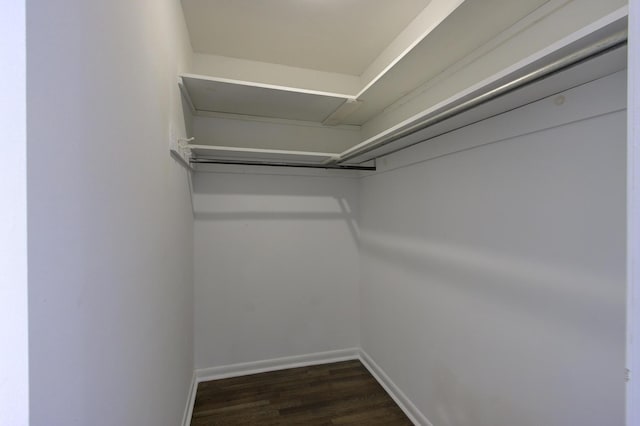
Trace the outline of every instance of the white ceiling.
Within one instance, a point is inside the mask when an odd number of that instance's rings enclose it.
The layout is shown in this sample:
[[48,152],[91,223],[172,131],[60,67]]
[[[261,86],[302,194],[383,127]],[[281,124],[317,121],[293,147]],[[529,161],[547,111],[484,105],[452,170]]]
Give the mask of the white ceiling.
[[182,0],[183,7],[194,52],[224,56],[343,74],[361,75],[386,47],[395,39],[428,4],[428,0],[195,0]]

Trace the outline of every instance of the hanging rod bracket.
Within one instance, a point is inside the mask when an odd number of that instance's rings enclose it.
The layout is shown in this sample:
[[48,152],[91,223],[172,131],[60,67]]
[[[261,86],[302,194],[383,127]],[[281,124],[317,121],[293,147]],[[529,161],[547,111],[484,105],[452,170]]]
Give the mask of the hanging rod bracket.
[[184,166],[190,170],[193,170],[191,166],[190,160],[192,159],[192,152],[189,146],[189,142],[193,141],[196,138],[174,138],[173,134],[172,134],[169,147],[170,155],[177,160]]

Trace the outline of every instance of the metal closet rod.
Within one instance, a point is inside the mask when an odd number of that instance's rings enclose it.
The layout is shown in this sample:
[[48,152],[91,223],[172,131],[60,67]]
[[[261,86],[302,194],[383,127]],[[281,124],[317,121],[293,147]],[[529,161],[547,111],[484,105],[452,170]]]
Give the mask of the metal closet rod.
[[349,165],[341,164],[322,164],[300,163],[283,162],[261,161],[245,161],[227,160],[200,158],[194,158],[190,159],[190,164],[218,164],[235,165],[258,166],[283,167],[308,168],[318,169],[341,170],[351,170],[372,171],[376,171],[376,166]]
[[[598,56],[626,45],[627,41],[627,30],[623,30],[588,46],[507,83],[457,105],[448,108],[418,123],[411,126],[388,138],[361,147],[350,152],[346,151],[335,159],[333,163],[338,165],[362,155],[385,146],[413,133],[439,123],[495,99],[560,72]],[[384,153],[379,156],[388,154]]]

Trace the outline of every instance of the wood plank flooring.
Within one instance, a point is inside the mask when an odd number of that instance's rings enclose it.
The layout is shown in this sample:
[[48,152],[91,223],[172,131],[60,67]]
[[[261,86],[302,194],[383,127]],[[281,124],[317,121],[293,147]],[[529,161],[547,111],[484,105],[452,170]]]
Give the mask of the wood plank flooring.
[[410,421],[380,385],[358,360],[298,368],[199,383],[192,418],[192,426],[217,425],[412,425]]

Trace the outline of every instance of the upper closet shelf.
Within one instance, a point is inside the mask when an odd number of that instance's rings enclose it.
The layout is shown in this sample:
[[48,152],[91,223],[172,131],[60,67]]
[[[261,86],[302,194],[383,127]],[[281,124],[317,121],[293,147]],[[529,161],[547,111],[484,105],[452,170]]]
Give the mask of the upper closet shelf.
[[[288,81],[286,69],[264,64],[249,69],[270,70],[264,78],[239,66],[250,62],[227,61],[211,55],[194,71],[201,74],[182,74],[178,83],[185,100],[197,115],[218,120],[194,120],[193,137],[209,147],[184,147],[193,163],[249,162],[292,163],[315,167],[359,167],[364,163],[468,124],[509,110],[625,67],[626,52],[621,50],[626,42],[627,8],[622,7],[583,26],[576,22],[563,37],[540,38],[547,25],[563,21],[565,0],[496,0],[490,9],[482,2],[459,0],[431,0],[421,14],[358,77],[362,87],[347,94],[334,92],[336,85],[322,86],[322,81],[333,82],[336,76],[326,72],[313,83],[299,68]],[[350,132],[333,155],[306,151],[307,147],[319,151],[331,150],[325,139],[340,132]],[[301,147],[298,151],[253,149],[251,145],[262,148]],[[505,52],[510,43],[527,53]],[[594,59],[588,68],[576,68],[588,59]],[[254,126],[257,121],[268,123],[264,126]],[[538,89],[545,79],[545,90]]]
[[337,160],[337,154],[331,153],[286,150],[262,149],[188,144],[184,143],[172,149],[172,155],[176,156],[186,165],[194,170],[199,171],[195,166],[216,164],[233,165],[265,166],[298,167],[324,169],[376,171],[375,162],[368,164],[330,164]]
[[263,149],[234,147],[203,145],[187,145],[195,158],[208,158],[213,157],[217,159],[221,159],[241,161],[241,160],[262,161],[271,161],[275,160],[282,161],[289,161],[315,163],[321,163],[335,158],[337,154],[331,153],[301,151],[285,150]]
[[192,109],[197,112],[213,112],[314,122],[321,123],[350,98],[344,95],[320,92],[225,79],[221,79],[191,74],[182,74],[181,79],[181,87],[185,96],[190,100]]

